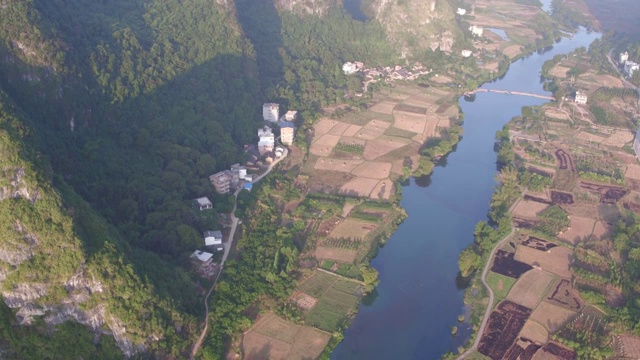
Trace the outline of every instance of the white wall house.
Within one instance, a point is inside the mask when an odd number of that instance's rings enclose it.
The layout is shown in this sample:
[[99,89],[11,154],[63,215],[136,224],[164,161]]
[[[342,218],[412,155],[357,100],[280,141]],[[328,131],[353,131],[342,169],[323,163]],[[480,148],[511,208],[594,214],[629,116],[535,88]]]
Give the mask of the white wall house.
[[266,103],[264,104],[263,105],[263,117],[265,121],[273,122],[277,122],[279,118],[279,104],[275,103]]
[[484,31],[483,27],[474,25],[473,25],[469,27],[469,29],[473,35],[480,37],[483,36],[483,31]]
[[349,75],[353,74],[357,72],[357,67],[355,63],[350,62],[346,62],[343,66],[343,72],[348,75]]
[[204,232],[204,236],[205,244],[206,246],[210,246],[221,245],[222,243],[222,235],[221,231],[217,230],[215,231],[208,231]]
[[466,13],[466,9],[462,8],[457,8],[456,14],[457,13],[459,15],[464,16]]
[[289,145],[293,144],[295,132],[295,128],[293,123],[291,122],[282,122],[281,125],[281,134],[280,141],[285,145]]
[[291,110],[290,110],[286,112],[284,117],[285,121],[295,121],[297,116],[297,111]]
[[461,53],[462,56],[466,58],[470,57],[472,55],[472,51],[470,50],[462,50]]
[[619,57],[619,61],[620,63],[624,63],[629,60],[629,56],[628,52],[622,52],[624,53],[620,53]]
[[584,105],[585,104],[586,104],[588,99],[586,94],[579,91],[577,91],[575,97],[575,103]]
[[275,142],[275,138],[271,128],[265,126],[263,129],[258,129],[258,135],[260,139],[258,143],[258,149],[261,155],[266,153],[273,151],[274,146]]
[[636,63],[632,61],[626,61],[624,66],[624,70],[625,74],[629,77],[632,77],[635,72],[639,70],[640,70],[640,64]]
[[203,197],[195,199],[195,201],[200,211],[206,210],[208,209],[212,209],[213,205],[211,201],[207,198],[209,197]]
[[191,255],[191,258],[196,260],[202,263],[203,265],[211,263],[213,255],[214,254],[206,252],[197,250]]

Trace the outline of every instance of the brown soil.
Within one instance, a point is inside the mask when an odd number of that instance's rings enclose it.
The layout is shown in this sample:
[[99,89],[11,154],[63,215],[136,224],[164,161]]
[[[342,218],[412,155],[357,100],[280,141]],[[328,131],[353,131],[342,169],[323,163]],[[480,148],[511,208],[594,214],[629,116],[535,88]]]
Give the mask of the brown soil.
[[487,323],[485,331],[481,339],[478,347],[478,351],[494,360],[501,360],[514,342],[531,313],[531,310],[525,307],[509,301],[502,301],[491,314]]
[[534,355],[538,350],[541,346],[528,338],[520,337],[512,346],[507,352],[503,358],[505,360],[531,360]]
[[533,269],[522,275],[512,287],[508,294],[507,299],[521,305],[531,309],[535,308],[543,297],[548,287],[555,278],[555,275],[538,269]]
[[331,232],[330,237],[335,238],[342,238],[363,239],[369,232],[375,228],[375,225],[365,222],[355,220],[351,219],[346,219],[336,226],[336,228]]
[[342,194],[363,197],[368,197],[379,183],[379,180],[375,179],[363,178],[355,178],[341,186],[339,193]]
[[541,251],[547,251],[557,246],[557,245],[546,240],[531,236],[530,236],[520,244]]
[[574,172],[575,172],[575,168],[571,157],[567,152],[562,149],[558,149],[555,153],[555,156],[557,160],[559,169],[564,170],[570,170]]
[[580,188],[584,189],[591,192],[600,194],[600,202],[606,204],[614,204],[629,192],[625,189],[617,186],[613,186],[591,183],[582,181],[580,184]]
[[529,319],[525,324],[520,334],[520,337],[523,338],[529,339],[534,342],[539,344],[543,344],[547,343],[549,334],[547,330],[541,325]]
[[577,313],[568,309],[543,301],[531,315],[531,319],[543,325],[550,333],[554,333],[560,329],[565,324],[573,318]]
[[333,260],[338,262],[347,263],[353,263],[357,255],[357,251],[344,249],[323,247],[324,246],[318,246],[314,254],[317,259]]
[[519,245],[516,250],[514,259],[523,263],[539,267],[546,271],[551,272],[562,277],[571,277],[571,273],[569,270],[569,266],[571,259],[572,250],[563,246],[558,246],[546,251],[539,251],[526,246]]
[[305,293],[296,290],[292,295],[290,298],[290,301],[294,302],[296,305],[305,310],[309,310],[315,306],[318,300]]
[[566,231],[558,236],[561,239],[570,243],[575,244],[589,239],[593,231],[594,225],[596,220],[594,219],[575,216],[571,215],[570,218],[570,228]]
[[406,140],[398,138],[386,137],[383,139],[379,139],[367,142],[364,150],[363,157],[366,160],[372,160],[398,149],[408,144]]
[[528,200],[520,201],[513,211],[513,215],[517,217],[526,218],[536,218],[537,214],[541,212],[549,207],[547,204],[539,202]]
[[373,106],[369,108],[369,110],[385,114],[392,114],[393,110],[396,105],[396,103],[387,101],[382,101]]
[[351,172],[352,175],[365,178],[378,179],[385,179],[389,177],[392,165],[391,163],[377,162],[373,162],[369,161],[359,165]]
[[551,198],[553,203],[557,205],[565,205],[572,204],[574,203],[573,194],[561,192],[553,190],[551,192]]
[[547,298],[550,303],[575,311],[581,310],[583,303],[581,299],[577,290],[573,288],[569,279],[561,279],[553,288]]
[[491,269],[492,271],[509,277],[516,278],[516,279],[526,272],[532,269],[532,266],[516,260],[514,258],[514,253],[502,250],[498,250],[495,255],[493,265]]

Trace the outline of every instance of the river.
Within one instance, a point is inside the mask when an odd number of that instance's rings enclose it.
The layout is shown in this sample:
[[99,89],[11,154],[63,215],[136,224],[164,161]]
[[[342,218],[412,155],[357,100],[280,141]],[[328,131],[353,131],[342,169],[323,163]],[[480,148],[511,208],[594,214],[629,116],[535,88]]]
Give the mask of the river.
[[[545,100],[522,96],[493,93],[478,93],[472,103],[460,98],[460,104],[465,116],[464,135],[456,150],[437,166],[429,179],[420,181],[413,179],[403,189],[402,205],[409,215],[371,263],[380,272],[380,283],[374,294],[364,299],[352,324],[345,332],[345,339],[333,352],[332,359],[437,359],[449,351],[454,351],[470,337],[471,329],[467,323],[458,324],[458,316],[464,312],[463,296],[464,290],[456,281],[458,270],[457,264],[458,254],[473,241],[473,234],[476,223],[486,218],[490,198],[496,184],[496,155],[493,150],[495,135],[512,117],[519,115],[523,106],[543,104]],[[567,53],[581,46],[588,46],[600,34],[581,31],[573,37],[564,39],[550,48],[513,63],[507,73],[502,79],[484,85],[483,88],[509,90],[541,94],[546,94],[542,87],[540,73],[543,63],[557,54]],[[459,326],[457,335],[451,336],[452,326]]]

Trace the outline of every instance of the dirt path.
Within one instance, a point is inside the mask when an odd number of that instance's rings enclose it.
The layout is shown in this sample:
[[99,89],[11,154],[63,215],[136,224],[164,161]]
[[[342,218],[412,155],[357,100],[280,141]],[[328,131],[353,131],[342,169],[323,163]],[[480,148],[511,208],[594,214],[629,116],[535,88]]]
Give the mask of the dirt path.
[[[484,286],[488,290],[489,296],[489,301],[478,333],[474,343],[467,351],[458,357],[458,360],[462,360],[464,359],[476,350],[482,337],[485,327],[491,313],[495,297],[493,291],[486,281],[486,276],[491,266],[492,260],[496,252],[506,241],[512,237],[515,232],[515,227],[512,225],[510,233],[497,243],[493,249],[481,275],[481,280]],[[511,213],[515,207],[521,201],[519,200],[513,204],[509,210]]]
[[[205,312],[205,325],[198,339],[193,347],[190,355],[190,359],[194,359],[208,331],[209,319],[209,311],[208,300],[215,287],[224,267],[224,264],[231,250],[235,236],[235,234],[239,220],[235,215],[237,207],[237,197],[241,189],[239,189],[234,193],[235,201],[231,214],[232,224],[229,236],[229,240],[223,245],[224,249],[224,253],[221,262],[219,272],[215,279],[204,300]],[[288,150],[286,147],[283,155],[272,163],[264,173],[255,179],[254,179],[252,183],[256,183],[270,173],[276,164],[288,156]]]

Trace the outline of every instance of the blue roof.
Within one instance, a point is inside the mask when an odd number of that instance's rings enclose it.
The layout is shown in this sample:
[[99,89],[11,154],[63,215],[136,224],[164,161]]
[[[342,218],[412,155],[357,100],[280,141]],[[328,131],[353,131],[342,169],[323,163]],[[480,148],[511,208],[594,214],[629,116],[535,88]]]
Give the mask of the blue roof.
[[294,123],[293,122],[283,121],[282,120],[280,127],[281,125],[281,128],[289,127],[293,128],[294,127]]
[[253,184],[252,183],[248,183],[244,185],[244,189],[251,190],[253,186]]

